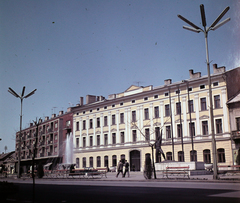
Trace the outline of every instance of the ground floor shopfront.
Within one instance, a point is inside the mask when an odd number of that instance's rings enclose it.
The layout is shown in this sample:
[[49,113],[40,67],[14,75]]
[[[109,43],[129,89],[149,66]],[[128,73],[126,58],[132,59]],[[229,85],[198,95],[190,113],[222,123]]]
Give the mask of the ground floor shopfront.
[[[74,156],[74,160],[76,164],[76,168],[83,168],[88,167],[99,168],[117,166],[119,160],[125,161],[126,159],[130,165],[130,171],[143,171],[145,163],[145,158],[147,154],[152,154],[152,148],[146,144],[141,145],[117,146],[105,148],[91,148],[79,150],[75,150]],[[212,148],[212,144],[211,140],[203,141],[204,140],[199,141],[195,140],[193,146],[190,142],[182,144],[180,143],[175,143],[174,145],[166,143],[162,145],[162,149],[165,155],[167,160],[182,161],[189,162],[194,161],[203,162],[208,164],[213,163]],[[218,165],[233,165],[234,163],[232,145],[232,141],[229,139],[217,140],[216,144]],[[164,160],[160,154],[156,157],[154,148],[154,162],[160,162]]]

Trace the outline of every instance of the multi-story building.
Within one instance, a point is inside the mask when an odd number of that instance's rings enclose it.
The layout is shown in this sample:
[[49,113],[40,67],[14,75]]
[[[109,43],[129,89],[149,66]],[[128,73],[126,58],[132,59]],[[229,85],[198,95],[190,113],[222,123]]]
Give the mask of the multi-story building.
[[[145,155],[151,153],[150,143],[154,143],[161,130],[162,130],[162,148],[168,160],[183,161],[198,161],[208,163],[213,163],[212,150],[212,141],[210,119],[208,77],[194,72],[190,69],[190,78],[183,81],[172,83],[171,79],[166,80],[164,85],[157,87],[150,86],[144,87],[132,86],[122,93],[109,95],[107,99],[90,95],[86,96],[86,104],[83,104],[83,99],[81,96],[79,105],[72,108],[73,116],[73,133],[75,147],[74,152],[74,159],[78,168],[91,167],[107,167],[116,166],[119,159],[127,159],[130,163],[130,170],[143,170],[145,159]],[[240,74],[240,67],[229,71],[225,71],[225,67],[218,68],[214,63],[211,77],[215,135],[218,161],[219,164],[233,164],[233,153],[229,120],[229,111],[226,104],[229,99],[240,90],[240,84],[238,80],[232,81],[230,76],[233,74],[239,78]],[[156,162],[161,161],[161,156],[155,157]]]
[[[65,160],[64,155],[65,147],[64,143],[66,139],[66,136],[72,132],[72,115],[70,107],[67,112],[60,111],[58,115],[52,114],[51,118],[47,117],[43,120],[39,118],[38,135],[37,134],[37,127],[30,122],[30,127],[22,130],[22,133],[20,149],[21,166],[25,173],[32,164],[33,149],[37,140],[37,150],[35,156],[36,164],[40,163],[45,164],[50,161],[54,166],[59,163],[64,163]],[[16,160],[18,160],[19,146],[19,131],[16,134],[16,147],[15,152]]]

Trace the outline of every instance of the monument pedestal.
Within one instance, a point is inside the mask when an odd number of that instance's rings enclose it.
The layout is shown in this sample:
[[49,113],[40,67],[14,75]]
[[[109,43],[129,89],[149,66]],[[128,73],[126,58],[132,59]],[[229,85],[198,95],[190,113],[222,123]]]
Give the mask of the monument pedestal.
[[184,167],[189,166],[189,170],[203,170],[205,169],[204,162],[185,162],[169,161],[162,161],[164,162],[156,163],[155,164],[155,169],[156,171],[161,170],[159,171],[164,170],[166,170],[166,167]]

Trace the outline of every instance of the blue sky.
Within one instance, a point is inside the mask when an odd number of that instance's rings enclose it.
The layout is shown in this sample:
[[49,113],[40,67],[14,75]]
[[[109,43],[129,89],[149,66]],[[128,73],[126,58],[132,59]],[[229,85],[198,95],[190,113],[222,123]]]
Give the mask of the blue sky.
[[209,26],[226,7],[230,5],[230,9],[223,19],[230,17],[231,21],[215,31],[209,31],[209,44],[210,60],[220,66],[226,66],[227,71],[240,66],[240,1],[236,0],[178,0],[93,0],[20,0],[0,0],[0,96],[0,144],[0,153],[6,145],[9,152],[15,149],[15,134],[19,129],[20,101],[7,92],[9,86],[17,92],[21,92],[23,86],[26,86],[26,94],[36,88],[36,93],[23,101],[23,128],[28,127],[31,121],[48,116],[61,110],[66,111],[69,106],[79,104],[79,97],[89,94],[107,96],[110,94],[124,92],[130,85],[155,86],[163,85],[165,79],[170,79],[174,82],[189,78],[189,68],[207,75],[205,46],[203,33],[198,34],[182,29],[182,25],[188,25],[178,18],[176,14],[180,14],[201,27],[200,4],[204,4],[207,22]]

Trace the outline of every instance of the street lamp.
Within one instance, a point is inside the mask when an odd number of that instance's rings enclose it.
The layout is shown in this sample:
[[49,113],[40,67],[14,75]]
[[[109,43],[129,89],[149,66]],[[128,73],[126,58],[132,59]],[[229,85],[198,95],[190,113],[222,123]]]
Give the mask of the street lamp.
[[17,98],[20,98],[21,102],[21,107],[20,122],[20,126],[19,139],[19,143],[18,158],[18,173],[17,175],[19,179],[20,177],[20,155],[21,149],[20,147],[21,143],[21,139],[22,123],[22,105],[23,99],[27,98],[34,94],[37,89],[34,90],[25,96],[24,95],[25,89],[25,85],[22,90],[22,94],[21,95],[16,93],[13,89],[9,87],[8,92],[10,93]]
[[205,37],[206,53],[207,62],[208,80],[209,91],[210,109],[211,131],[212,131],[212,144],[213,164],[213,168],[214,170],[213,179],[218,179],[217,167],[216,150],[216,143],[214,129],[213,109],[212,98],[211,80],[210,73],[210,65],[209,61],[208,44],[207,35],[208,37],[208,32],[211,30],[215,30],[229,21],[230,21],[230,18],[228,18],[218,24],[217,24],[227,12],[230,8],[231,7],[226,7],[223,11],[211,25],[210,27],[206,27],[206,19],[205,15],[204,6],[202,3],[200,6],[201,17],[202,19],[202,24],[204,28],[204,30],[200,28],[196,25],[180,15],[178,15],[179,18],[191,26],[193,27],[183,26],[183,28],[197,33],[202,32],[203,32]]

